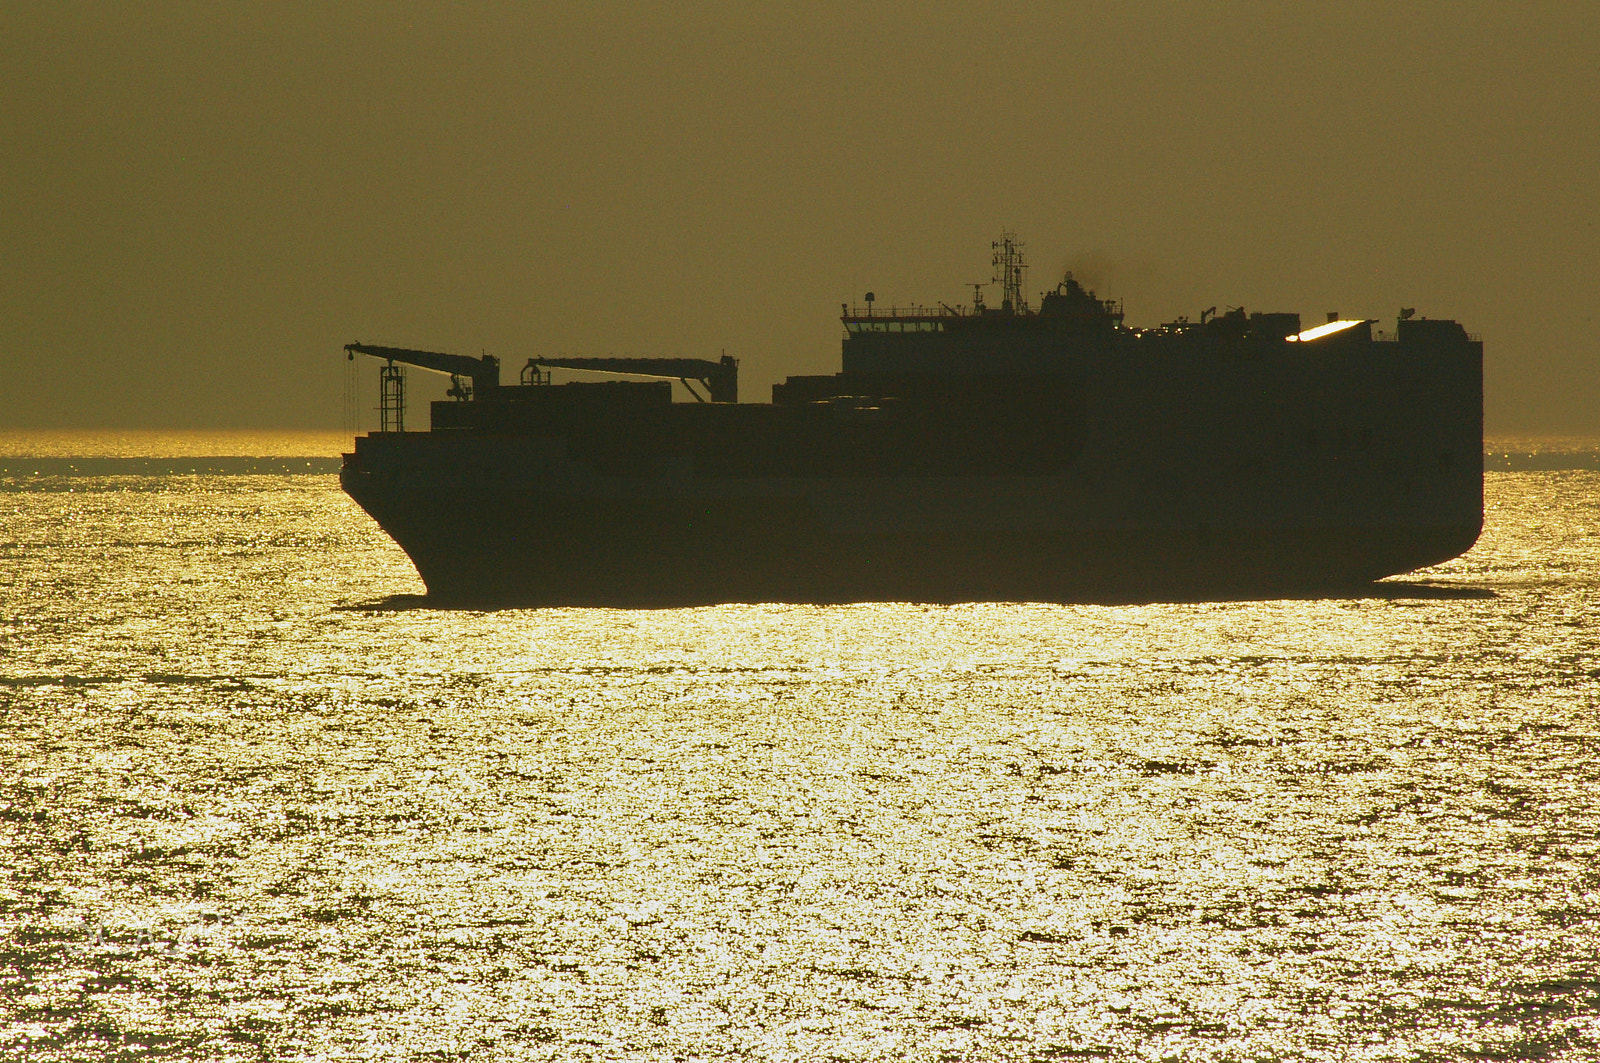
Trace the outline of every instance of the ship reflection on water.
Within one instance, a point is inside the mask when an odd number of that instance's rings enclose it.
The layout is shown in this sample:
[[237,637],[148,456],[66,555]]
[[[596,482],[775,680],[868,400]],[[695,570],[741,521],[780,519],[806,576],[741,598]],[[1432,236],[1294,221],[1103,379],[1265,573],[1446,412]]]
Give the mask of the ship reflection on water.
[[0,584],[0,837],[5,863],[2,1054],[10,1058],[341,1059],[1242,1059],[1595,1058],[1600,1051],[1596,680],[1600,648],[1600,472],[1576,469],[1490,474],[1486,534],[1467,556],[1359,597],[1126,605],[759,605],[660,611],[427,609],[407,559],[322,475],[39,475],[0,479],[13,564]]

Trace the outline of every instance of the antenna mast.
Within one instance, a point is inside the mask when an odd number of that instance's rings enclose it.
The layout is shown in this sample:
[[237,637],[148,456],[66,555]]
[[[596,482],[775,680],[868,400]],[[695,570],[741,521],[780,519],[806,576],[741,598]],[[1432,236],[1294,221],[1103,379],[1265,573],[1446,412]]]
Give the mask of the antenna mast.
[[1023,294],[1026,270],[1023,252],[1024,244],[1013,231],[1002,230],[1001,239],[992,243],[994,275],[993,281],[1001,284],[1003,296],[1002,310],[1022,314],[1029,309]]

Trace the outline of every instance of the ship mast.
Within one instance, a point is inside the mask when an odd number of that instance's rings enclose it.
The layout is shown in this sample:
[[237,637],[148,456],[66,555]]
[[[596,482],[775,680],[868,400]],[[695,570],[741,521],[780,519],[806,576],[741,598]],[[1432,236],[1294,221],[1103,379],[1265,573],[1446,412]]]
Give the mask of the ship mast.
[[1023,294],[1026,270],[1023,253],[1024,243],[1018,239],[1015,232],[1003,229],[1001,239],[992,243],[993,254],[992,259],[994,270],[993,282],[1001,284],[1002,290],[1002,308],[1003,312],[1024,313],[1029,309]]

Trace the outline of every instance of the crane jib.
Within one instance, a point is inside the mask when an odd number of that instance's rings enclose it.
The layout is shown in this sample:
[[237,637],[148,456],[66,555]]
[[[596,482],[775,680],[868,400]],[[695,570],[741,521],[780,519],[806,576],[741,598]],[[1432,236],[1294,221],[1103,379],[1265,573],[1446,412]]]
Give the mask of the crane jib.
[[481,358],[410,349],[368,345],[357,342],[345,345],[345,349],[351,357],[360,354],[406,364],[471,380],[474,391],[479,393],[499,386],[499,361],[497,357],[485,355]]

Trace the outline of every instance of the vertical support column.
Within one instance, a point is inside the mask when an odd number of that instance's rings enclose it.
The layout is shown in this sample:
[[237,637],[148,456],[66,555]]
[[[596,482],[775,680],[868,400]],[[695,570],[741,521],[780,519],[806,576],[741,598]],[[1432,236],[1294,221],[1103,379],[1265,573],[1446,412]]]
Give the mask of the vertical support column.
[[405,384],[404,367],[390,361],[381,368],[380,418],[381,432],[404,432]]

